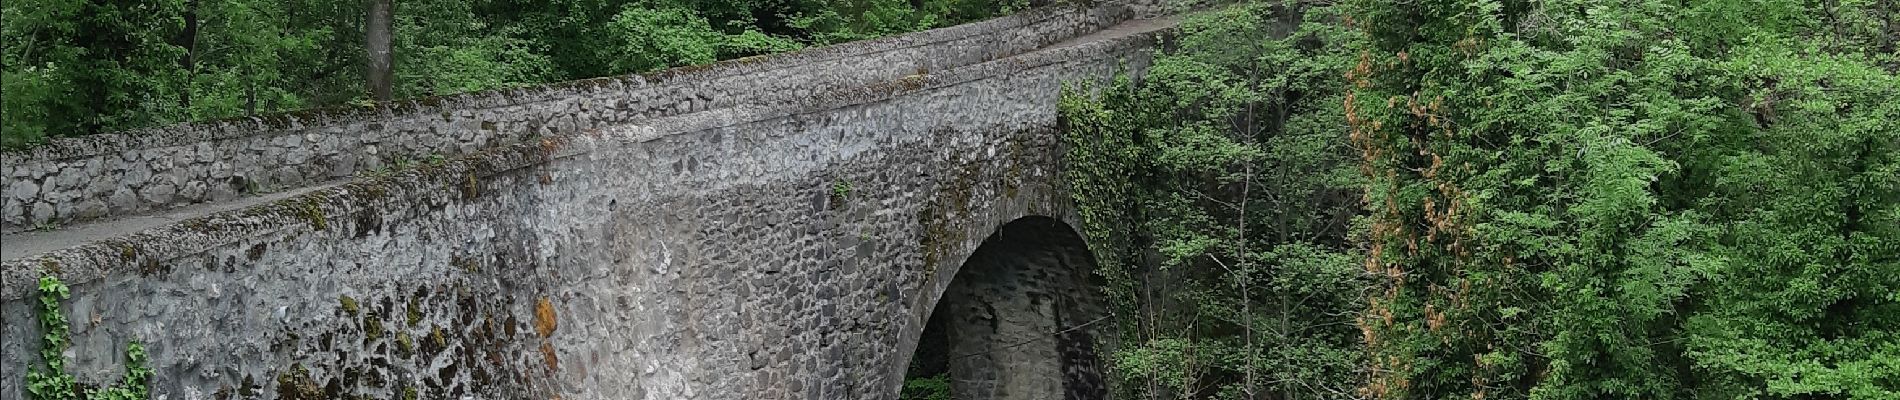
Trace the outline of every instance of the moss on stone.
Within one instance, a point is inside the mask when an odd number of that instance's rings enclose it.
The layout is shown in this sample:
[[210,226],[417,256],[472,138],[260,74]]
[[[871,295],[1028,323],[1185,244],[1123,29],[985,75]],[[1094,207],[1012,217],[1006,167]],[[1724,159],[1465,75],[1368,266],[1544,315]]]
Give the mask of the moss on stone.
[[326,398],[324,392],[310,376],[309,371],[300,364],[293,364],[290,368],[279,374],[277,378],[278,386],[277,395],[279,399],[290,400],[318,400]]
[[924,260],[924,275],[919,282],[920,287],[927,287],[940,267],[941,257],[957,250],[956,246],[965,241],[967,233],[951,223],[952,219],[970,214],[969,200],[973,195],[978,182],[977,177],[981,167],[981,163],[970,163],[958,168],[949,180],[940,183],[937,192],[937,200],[933,201],[920,212],[918,222],[924,233],[920,244]]
[[166,263],[162,263],[158,260],[154,258],[150,258],[140,261],[134,261],[141,276],[150,276],[164,274],[171,272],[171,268],[172,264]]
[[731,63],[736,65],[743,64],[753,64],[769,60],[771,57],[764,55],[752,55],[732,60]]
[[480,271],[480,265],[474,258],[461,256],[451,256],[450,264],[468,273],[475,273]]
[[319,199],[315,197],[309,197],[298,209],[298,216],[311,225],[316,230],[321,231],[327,229],[327,219],[321,207],[321,203]]
[[254,262],[260,260],[265,253],[268,247],[266,243],[255,243],[246,250],[246,258],[250,261]]
[[237,389],[236,393],[243,398],[248,399],[252,399],[259,395],[257,392],[259,386],[255,381],[253,376],[248,373],[243,377],[240,385]]
[[209,218],[199,217],[201,218],[193,218],[182,221],[179,225],[191,231],[201,233],[207,233],[213,231],[213,226],[208,223]]
[[465,174],[465,181],[461,188],[461,193],[464,199],[473,199],[479,196],[480,192],[479,182],[474,172],[469,172]]
[[932,217],[935,207],[925,206],[918,214],[917,224],[921,227],[922,233],[920,241],[920,252],[923,257],[924,274],[926,279],[933,273],[939,261],[938,248],[940,239],[933,228],[935,224]]
[[366,337],[366,341],[374,340],[383,336],[385,332],[384,328],[379,318],[373,313],[366,313],[362,321]]
[[347,295],[339,295],[339,301],[341,309],[345,311],[349,316],[353,316],[357,315],[359,308],[357,301],[353,298]]
[[905,76],[892,83],[896,91],[914,91],[926,87],[929,82],[929,75],[915,74]]
[[389,193],[385,183],[381,182],[374,182],[365,185],[362,189],[365,196],[360,200],[365,202],[358,205],[367,205],[367,202],[387,197]]
[[1004,192],[1007,197],[1013,199],[1018,196],[1023,177],[1023,166],[1028,163],[1028,152],[1023,142],[1026,138],[1019,136],[1012,140],[1008,140],[1009,156],[1006,160],[1008,165],[1003,177]]
[[398,331],[395,339],[399,355],[405,358],[411,357],[413,355],[414,345],[409,334],[403,331]]
[[50,257],[41,258],[41,266],[45,274],[54,275],[58,275],[61,271],[61,264],[56,260]]
[[409,327],[416,327],[422,319],[423,315],[421,311],[420,302],[419,298],[411,297],[408,302],[406,311],[407,313],[407,322]]

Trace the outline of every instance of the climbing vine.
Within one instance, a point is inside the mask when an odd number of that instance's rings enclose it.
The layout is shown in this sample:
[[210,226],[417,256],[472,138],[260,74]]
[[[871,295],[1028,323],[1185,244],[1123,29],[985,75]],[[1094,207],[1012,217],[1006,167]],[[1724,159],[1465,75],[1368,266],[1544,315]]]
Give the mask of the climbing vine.
[[72,400],[87,399],[110,400],[141,400],[149,397],[149,383],[153,373],[147,364],[148,360],[143,345],[135,341],[128,344],[126,350],[127,364],[123,380],[116,385],[102,388],[93,388],[82,385],[74,375],[66,370],[63,352],[69,345],[69,323],[59,306],[70,294],[69,288],[57,278],[45,275],[38,282],[39,298],[39,311],[38,320],[43,332],[41,353],[42,363],[27,373],[27,392],[30,398],[44,400]]

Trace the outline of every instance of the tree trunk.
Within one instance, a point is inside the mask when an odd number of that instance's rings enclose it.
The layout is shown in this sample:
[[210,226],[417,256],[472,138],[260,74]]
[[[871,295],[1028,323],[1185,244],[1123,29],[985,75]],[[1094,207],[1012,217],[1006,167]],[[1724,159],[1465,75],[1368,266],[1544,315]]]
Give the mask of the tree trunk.
[[246,116],[253,116],[257,115],[256,83],[254,78],[247,77],[245,92]]
[[368,55],[368,86],[373,99],[379,101],[387,101],[392,98],[393,86],[393,60],[391,48],[392,42],[392,19],[391,0],[368,0],[365,32]]
[[[1882,54],[1893,54],[1896,50],[1896,44],[1900,44],[1900,23],[1896,23],[1895,17],[1900,5],[1891,0],[1883,0],[1879,7],[1882,11],[1881,21],[1882,33],[1879,39],[1880,44],[1878,52]],[[1900,73],[1900,60],[1889,61],[1888,72]]]
[[188,0],[183,17],[184,21],[184,28],[179,37],[177,45],[185,51],[180,61],[180,66],[184,71],[185,79],[179,92],[181,109],[185,111],[185,119],[190,119],[192,98],[191,97],[195,81],[195,65],[196,45],[199,27],[198,11],[200,0]]

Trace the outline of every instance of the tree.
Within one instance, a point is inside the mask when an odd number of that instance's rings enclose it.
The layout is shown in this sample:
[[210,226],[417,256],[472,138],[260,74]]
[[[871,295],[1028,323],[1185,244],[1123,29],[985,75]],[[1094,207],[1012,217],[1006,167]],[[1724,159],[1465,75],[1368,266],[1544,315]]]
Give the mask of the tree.
[[1383,280],[1364,323],[1376,373],[1365,392],[1381,398],[1595,399],[1600,398],[1892,398],[1900,395],[1900,318],[1895,271],[1900,261],[1900,127],[1893,122],[1900,93],[1893,73],[1878,66],[1893,56],[1870,52],[1876,5],[1870,2],[1646,1],[1421,1],[1404,4],[1362,0],[1348,3],[1361,61],[1351,72],[1346,115],[1367,176],[1371,247],[1366,266]]
[[[182,18],[184,26],[174,45],[182,49],[183,53],[179,62],[179,68],[185,72],[184,81],[188,84],[196,79],[196,63],[194,58],[197,47],[200,20],[199,13],[201,0],[186,0]],[[191,90],[178,90],[180,107],[191,109]]]
[[407,2],[398,16],[390,0],[171,0],[132,2],[97,0],[20,0],[0,2],[0,64],[6,77],[0,95],[0,147],[30,146],[49,136],[72,136],[188,121],[223,118],[405,96],[436,95],[639,72],[782,51],[962,23],[1022,8],[1020,0],[918,0],[915,7],[908,0],[627,0],[485,1],[419,0]]
[[1191,16],[1140,81],[1123,79],[1105,88],[1078,88],[1064,97],[1062,109],[1070,147],[1067,171],[1091,247],[1099,255],[1123,341],[1111,355],[1111,370],[1122,398],[1329,399],[1349,394],[1361,379],[1359,337],[1350,320],[1362,307],[1364,285],[1348,235],[1357,200],[1345,140],[1339,135],[1341,91],[1336,78],[1350,59],[1334,45],[1342,31],[1330,23],[1331,8],[1259,0]]

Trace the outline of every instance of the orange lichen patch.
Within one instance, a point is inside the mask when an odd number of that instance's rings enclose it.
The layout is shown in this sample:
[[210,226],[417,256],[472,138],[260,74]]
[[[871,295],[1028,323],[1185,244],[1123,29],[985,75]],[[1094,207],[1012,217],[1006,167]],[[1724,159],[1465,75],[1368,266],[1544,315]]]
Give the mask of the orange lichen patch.
[[543,359],[547,367],[551,371],[558,371],[559,360],[551,343],[544,342],[540,347],[540,352],[542,353]]
[[557,328],[556,314],[550,300],[546,297],[542,297],[537,302],[534,313],[535,320],[534,323],[537,333],[542,337],[549,337]]

